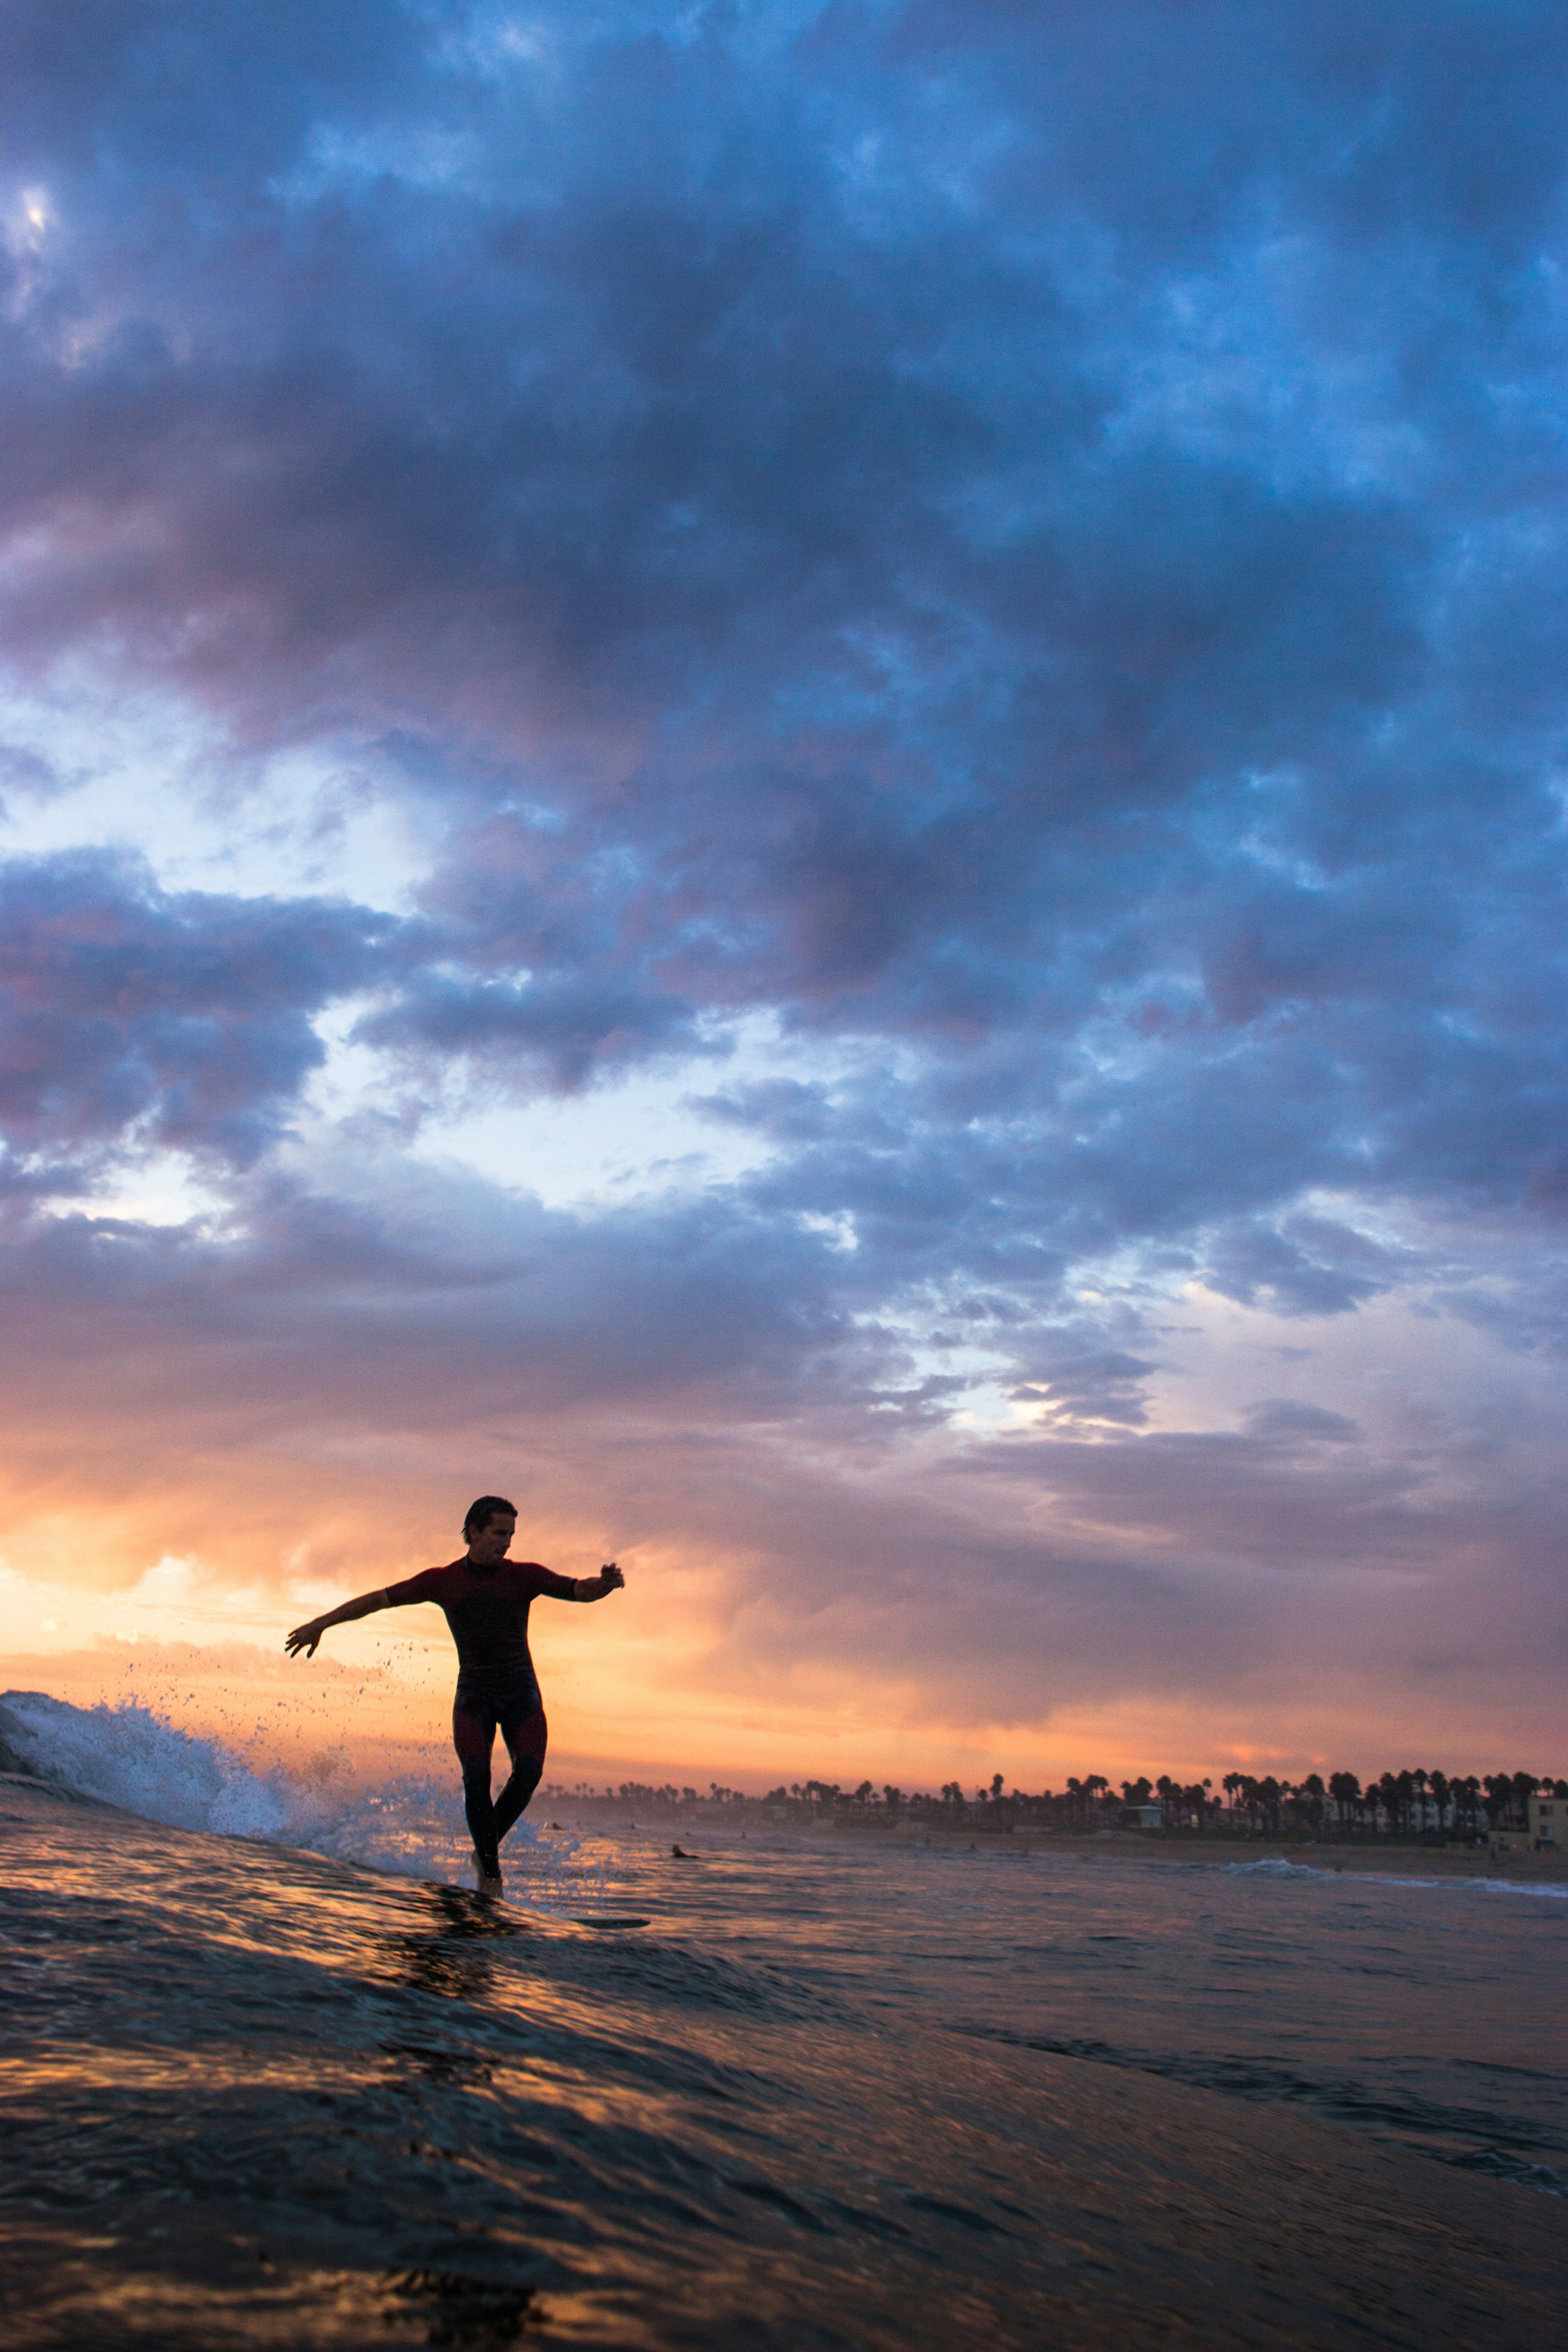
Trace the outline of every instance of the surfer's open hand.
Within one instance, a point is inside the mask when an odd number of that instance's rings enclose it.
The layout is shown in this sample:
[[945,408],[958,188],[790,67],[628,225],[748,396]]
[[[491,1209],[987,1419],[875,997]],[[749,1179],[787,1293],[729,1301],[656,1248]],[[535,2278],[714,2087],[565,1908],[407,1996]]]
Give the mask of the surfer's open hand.
[[616,1563],[612,1562],[602,1566],[600,1572],[601,1579],[606,1591],[624,1589],[625,1583],[624,1574]]
[[285,1645],[288,1654],[294,1656],[301,1653],[308,1657],[314,1655],[324,1630],[323,1621],[316,1620],[309,1622],[292,1631],[287,1638]]

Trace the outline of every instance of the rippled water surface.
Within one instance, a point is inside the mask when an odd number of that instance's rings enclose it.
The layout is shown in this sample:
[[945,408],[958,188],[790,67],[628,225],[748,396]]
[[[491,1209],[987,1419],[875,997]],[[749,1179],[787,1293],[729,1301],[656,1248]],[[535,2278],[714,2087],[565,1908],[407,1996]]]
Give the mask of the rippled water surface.
[[0,2160],[5,2335],[12,2344],[341,2345],[543,2343],[749,2347],[1555,2346],[1568,2302],[1565,1892],[1106,1859],[711,1839],[683,1861],[649,1835],[545,1836],[520,1852],[504,1906],[409,1872],[442,1828],[404,1807],[367,1869],[343,1858],[343,1811],[313,1826],[331,1853],[153,1822],[11,1780],[1,1786],[6,2125]]

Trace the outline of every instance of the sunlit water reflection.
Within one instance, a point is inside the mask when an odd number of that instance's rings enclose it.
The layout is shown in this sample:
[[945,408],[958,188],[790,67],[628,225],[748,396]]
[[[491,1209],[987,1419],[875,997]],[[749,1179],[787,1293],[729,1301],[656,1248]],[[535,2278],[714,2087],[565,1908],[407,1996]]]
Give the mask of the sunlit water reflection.
[[652,1837],[544,1838],[523,1851],[504,1907],[447,1885],[356,1866],[333,1853],[153,1824],[10,1781],[3,1786],[6,2128],[0,2165],[10,2344],[336,2345],[537,2342],[726,2347],[1152,2346],[1550,2345],[1568,2284],[1564,2250],[1563,1896],[1279,1872],[718,1840],[681,1861]]

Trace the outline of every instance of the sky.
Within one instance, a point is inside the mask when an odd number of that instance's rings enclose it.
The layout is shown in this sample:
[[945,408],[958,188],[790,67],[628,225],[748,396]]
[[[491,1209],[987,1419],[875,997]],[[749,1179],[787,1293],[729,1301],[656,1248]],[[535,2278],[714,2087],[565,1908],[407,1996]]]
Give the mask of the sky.
[[330,1635],[341,1675],[279,1683],[281,1633],[321,1605],[453,1556],[474,1493],[516,1499],[520,1552],[579,1575],[617,1557],[628,1589],[601,1609],[535,1612],[553,1773],[1053,1784],[1087,1770],[1561,1769],[1567,1391],[1565,14],[1514,0],[1076,0],[496,5],[438,0],[7,0],[0,48],[0,1671],[67,1696],[154,1687],[193,1724],[254,1688],[347,1740],[440,1737],[446,1634],[431,1611]]

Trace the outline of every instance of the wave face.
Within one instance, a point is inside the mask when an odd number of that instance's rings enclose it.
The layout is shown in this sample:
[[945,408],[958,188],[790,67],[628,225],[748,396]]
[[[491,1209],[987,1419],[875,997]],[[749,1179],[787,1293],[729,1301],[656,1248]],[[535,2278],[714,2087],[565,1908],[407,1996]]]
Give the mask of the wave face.
[[[0,1735],[26,1768],[85,1795],[170,1827],[285,1843],[410,1877],[451,1880],[467,1873],[472,1859],[457,1774],[401,1776],[374,1793],[352,1795],[334,1786],[332,1775],[270,1766],[261,1771],[219,1741],[183,1730],[137,1700],[82,1708],[46,1694],[9,1692],[0,1698]],[[540,1845],[532,1825],[523,1822],[511,1832],[505,1851],[513,1855]],[[574,1842],[550,1844],[548,1858],[558,1862],[576,1851]]]

